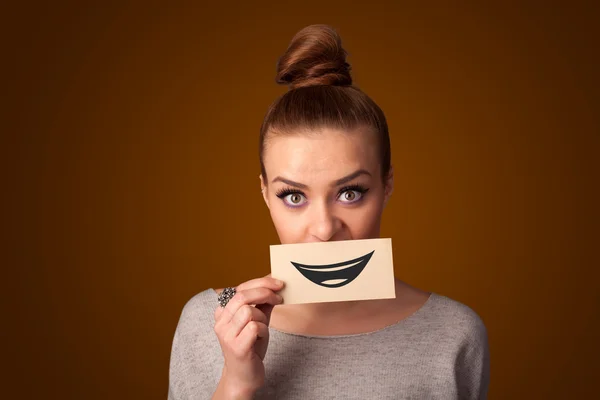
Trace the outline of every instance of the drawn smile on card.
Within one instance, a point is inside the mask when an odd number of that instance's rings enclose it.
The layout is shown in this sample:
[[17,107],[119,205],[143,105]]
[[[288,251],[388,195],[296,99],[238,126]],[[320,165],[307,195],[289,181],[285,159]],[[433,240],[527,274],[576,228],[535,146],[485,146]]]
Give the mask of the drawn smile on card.
[[290,261],[302,275],[314,283],[321,286],[329,288],[335,288],[344,286],[348,284],[358,277],[365,267],[373,255],[374,251],[354,259],[333,264],[319,265],[308,265]]

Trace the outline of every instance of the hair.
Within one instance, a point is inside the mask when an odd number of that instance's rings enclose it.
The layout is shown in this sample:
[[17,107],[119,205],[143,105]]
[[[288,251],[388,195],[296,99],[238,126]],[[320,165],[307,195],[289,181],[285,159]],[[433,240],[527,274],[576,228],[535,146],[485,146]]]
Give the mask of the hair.
[[293,38],[287,49],[277,62],[276,83],[288,85],[289,90],[270,105],[260,129],[259,156],[263,179],[267,179],[264,163],[265,144],[271,137],[296,133],[300,131],[312,131],[324,128],[328,128],[352,131],[359,128],[365,128],[377,134],[381,167],[382,180],[385,180],[389,172],[391,155],[388,128],[384,113],[371,98],[352,84],[351,65],[346,61],[347,53],[342,46],[341,39],[334,29],[326,25],[310,25],[299,31]]

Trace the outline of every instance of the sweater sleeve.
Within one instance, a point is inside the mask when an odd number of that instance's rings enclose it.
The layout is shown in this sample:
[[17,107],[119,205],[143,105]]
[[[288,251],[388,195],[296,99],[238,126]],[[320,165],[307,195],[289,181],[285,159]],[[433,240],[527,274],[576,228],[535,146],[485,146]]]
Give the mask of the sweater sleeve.
[[214,318],[213,313],[215,301],[212,291],[205,291],[195,296],[187,302],[183,309],[174,334],[171,350],[168,380],[168,400],[189,400],[193,398],[211,398],[218,383],[222,369],[222,356],[219,344],[213,329]]
[[461,400],[483,400],[487,399],[488,390],[490,378],[490,358],[488,342],[487,330],[483,322],[475,313],[469,324],[470,326],[465,335],[456,359],[456,380],[458,392],[458,398]]
[[188,305],[186,304],[180,316],[174,335],[171,348],[168,383],[168,400],[183,400],[188,398],[185,382],[184,371],[186,370],[184,352],[185,342],[182,338],[182,332],[186,323]]

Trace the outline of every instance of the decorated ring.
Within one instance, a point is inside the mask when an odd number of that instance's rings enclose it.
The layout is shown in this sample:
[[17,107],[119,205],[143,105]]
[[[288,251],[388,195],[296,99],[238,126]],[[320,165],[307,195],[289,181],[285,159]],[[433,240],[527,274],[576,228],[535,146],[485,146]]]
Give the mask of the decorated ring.
[[218,299],[220,306],[224,308],[232,297],[236,294],[236,288],[234,287],[227,287],[219,294]]

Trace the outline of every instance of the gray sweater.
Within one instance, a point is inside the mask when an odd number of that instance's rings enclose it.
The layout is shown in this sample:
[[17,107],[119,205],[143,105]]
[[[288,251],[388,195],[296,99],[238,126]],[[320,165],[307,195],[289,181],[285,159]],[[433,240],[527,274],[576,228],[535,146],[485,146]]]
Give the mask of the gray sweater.
[[[489,353],[486,327],[478,315],[466,305],[433,292],[426,303],[413,314],[397,323],[371,333],[329,337],[289,334],[270,328],[269,345],[265,359],[266,382],[255,398],[284,400],[310,399],[486,399],[489,382]],[[210,399],[218,384],[223,366],[223,355],[213,328],[217,294],[212,288],[195,295],[184,307],[173,340],[170,364],[168,400]]]

